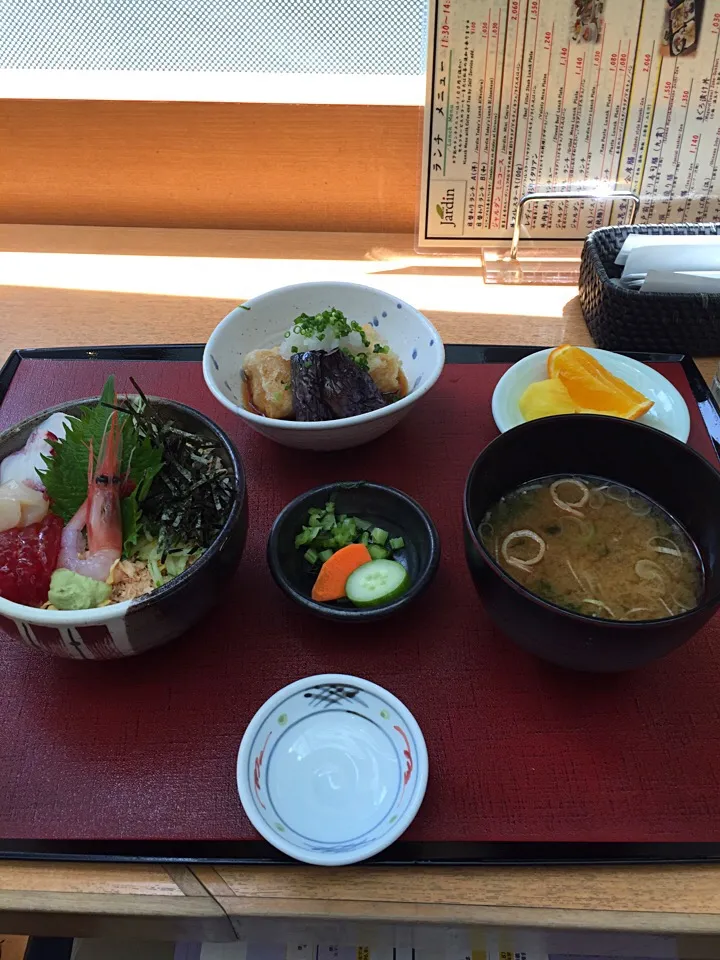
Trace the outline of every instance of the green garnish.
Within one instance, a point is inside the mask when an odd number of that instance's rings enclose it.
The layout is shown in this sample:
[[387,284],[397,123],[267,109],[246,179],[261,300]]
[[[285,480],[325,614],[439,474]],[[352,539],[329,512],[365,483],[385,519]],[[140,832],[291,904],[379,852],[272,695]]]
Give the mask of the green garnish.
[[356,363],[360,368],[367,372],[369,371],[369,364],[366,353],[361,352],[353,355],[352,351],[345,347],[340,348],[343,353]]
[[308,512],[307,522],[295,538],[295,549],[307,548],[303,555],[312,566],[319,562],[324,563],[335,551],[353,543],[361,543],[367,546],[373,559],[386,559],[391,557],[393,550],[404,547],[403,537],[389,539],[388,532],[359,517],[337,514],[334,501],[328,501],[323,508],[313,507]]
[[[370,342],[365,331],[357,321],[349,321],[343,313],[335,307],[312,316],[304,313],[297,317],[291,330],[285,333],[286,338],[293,334],[307,338],[315,338],[322,342],[327,336],[329,330],[336,338],[341,339],[354,332],[360,335],[362,345],[366,348],[370,348]],[[369,371],[367,354],[363,353],[354,354],[348,348],[341,348],[362,370]],[[377,344],[373,349],[375,353],[388,352],[390,347],[376,348],[381,345]],[[298,348],[294,345],[290,352],[298,352]]]
[[176,544],[170,551],[163,551],[156,540],[144,534],[139,540],[137,547],[133,553],[133,558],[145,562],[152,577],[155,587],[159,587],[180,574],[192,563],[202,555],[203,550],[195,545],[187,544]]
[[344,314],[335,307],[312,316],[303,313],[294,321],[292,332],[303,337],[310,338],[324,336],[329,327],[338,339],[347,336],[352,332],[360,333],[362,343],[365,347],[369,347],[369,341],[365,332],[360,324],[355,321],[348,321]]
[[172,578],[184,571],[186,567],[201,555],[202,551],[194,549],[192,546],[187,545],[182,547],[177,547],[165,555],[165,566],[168,577]]
[[373,560],[380,559],[386,559],[390,557],[391,553],[387,548],[374,543],[368,544],[368,550],[370,555]]
[[300,547],[310,543],[317,537],[321,530],[320,526],[304,526],[302,532],[295,537],[295,546],[297,550]]
[[389,346],[380,344],[376,342],[373,346],[373,354],[384,354],[389,353]]
[[129,557],[132,553],[137,544],[140,532],[141,520],[141,511],[138,501],[136,489],[132,494],[121,499],[120,503],[122,528],[123,534],[123,557]]

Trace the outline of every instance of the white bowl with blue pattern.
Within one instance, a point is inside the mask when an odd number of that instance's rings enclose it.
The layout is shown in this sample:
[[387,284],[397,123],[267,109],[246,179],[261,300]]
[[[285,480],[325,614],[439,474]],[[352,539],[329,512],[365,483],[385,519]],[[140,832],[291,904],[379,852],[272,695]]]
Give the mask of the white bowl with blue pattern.
[[[210,336],[203,355],[203,374],[207,385],[218,401],[242,418],[256,431],[285,446],[316,450],[346,449],[368,442],[385,433],[402,420],[416,402],[431,389],[441,374],[444,364],[444,346],[438,333],[429,320],[413,307],[391,294],[367,286],[342,282],[313,282],[279,288],[253,298],[227,315]],[[408,394],[400,400],[378,410],[343,419],[316,422],[270,419],[246,409],[243,396],[242,369],[245,356],[252,350],[277,346],[296,318],[303,313],[314,315],[334,306],[360,325],[372,324],[379,335],[400,358],[408,386]]]
[[424,797],[428,775],[428,758],[423,734],[411,713],[395,696],[370,681],[347,675],[324,674],[297,681],[276,692],[253,717],[242,739],[237,760],[237,784],[241,802],[255,829],[278,850],[300,861],[316,865],[338,866],[353,863],[375,856],[399,838],[413,820]]

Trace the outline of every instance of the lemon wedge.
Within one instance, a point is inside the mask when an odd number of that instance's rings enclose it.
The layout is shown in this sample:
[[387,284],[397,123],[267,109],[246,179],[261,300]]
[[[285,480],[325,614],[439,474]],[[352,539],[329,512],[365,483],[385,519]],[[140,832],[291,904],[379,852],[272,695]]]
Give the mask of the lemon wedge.
[[568,414],[577,412],[577,408],[564,383],[558,379],[548,379],[530,384],[522,395],[519,401],[519,407],[521,415],[527,421],[549,416]]

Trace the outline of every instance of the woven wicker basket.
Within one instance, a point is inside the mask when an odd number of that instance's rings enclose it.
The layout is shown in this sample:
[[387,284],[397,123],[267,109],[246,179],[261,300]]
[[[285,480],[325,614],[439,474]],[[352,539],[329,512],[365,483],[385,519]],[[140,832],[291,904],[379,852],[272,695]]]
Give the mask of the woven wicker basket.
[[625,351],[648,351],[710,355],[720,353],[720,295],[694,294],[645,293],[627,289],[618,282],[622,270],[614,261],[626,237],[632,233],[678,236],[691,235],[720,235],[720,224],[680,224],[601,228],[592,232],[585,241],[580,268],[579,297],[586,324],[595,343],[601,348]]

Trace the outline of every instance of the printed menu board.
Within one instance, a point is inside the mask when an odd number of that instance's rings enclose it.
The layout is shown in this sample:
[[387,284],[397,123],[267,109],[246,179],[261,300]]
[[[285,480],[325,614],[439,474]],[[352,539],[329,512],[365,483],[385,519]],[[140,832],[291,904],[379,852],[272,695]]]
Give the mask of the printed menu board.
[[[525,193],[630,190],[642,197],[636,223],[720,220],[720,113],[717,106],[720,89],[720,0],[430,0],[428,71],[419,234],[419,247],[461,246],[511,236],[518,201]],[[570,200],[530,204],[522,212],[523,235],[539,239],[581,239],[593,228],[617,221],[627,213],[624,202]]]

